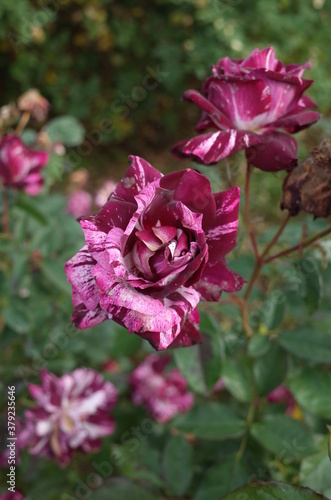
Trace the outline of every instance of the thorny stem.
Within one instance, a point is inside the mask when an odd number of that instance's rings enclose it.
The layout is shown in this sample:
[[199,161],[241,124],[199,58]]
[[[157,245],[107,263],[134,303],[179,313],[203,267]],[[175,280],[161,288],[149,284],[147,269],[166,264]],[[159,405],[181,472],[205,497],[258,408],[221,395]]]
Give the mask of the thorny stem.
[[299,249],[301,249],[305,248],[313,243],[319,239],[330,233],[331,233],[331,227],[330,227],[326,229],[317,233],[317,234],[310,238],[284,250],[275,254],[264,260],[264,264],[268,263],[276,259],[287,255]]
[[9,234],[10,232],[9,217],[9,204],[8,191],[2,184],[2,197],[3,203],[2,224],[2,232],[5,234]]
[[22,133],[29,121],[31,113],[28,111],[24,111],[18,124],[16,128],[15,133],[16,135],[20,135]]
[[253,228],[251,224],[249,206],[250,208],[250,188],[251,166],[248,162],[247,164],[246,174],[245,191],[245,205],[244,216],[246,224],[247,225],[251,241],[255,255],[256,259],[259,259],[259,254],[255,236]]

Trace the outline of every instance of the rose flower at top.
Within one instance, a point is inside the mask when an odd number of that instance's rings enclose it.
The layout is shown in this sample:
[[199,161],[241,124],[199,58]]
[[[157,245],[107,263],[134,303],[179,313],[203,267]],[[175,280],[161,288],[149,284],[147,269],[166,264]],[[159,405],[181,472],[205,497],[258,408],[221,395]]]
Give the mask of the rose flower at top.
[[226,267],[225,256],[235,247],[238,222],[239,188],[235,187],[224,192],[212,194],[209,180],[197,171],[189,169],[164,176],[143,159],[134,156],[130,158],[131,166],[107,202],[96,215],[82,218],[80,223],[85,235],[86,245],[67,263],[65,268],[68,280],[72,284],[74,309],[73,324],[81,329],[91,327],[108,319],[112,319],[150,342],[155,349],[162,350],[171,347],[188,346],[200,342],[199,315],[196,307],[200,299],[211,301],[218,300],[222,291],[231,292],[241,289],[244,280]]
[[39,171],[47,165],[49,158],[49,152],[32,149],[25,145],[19,137],[13,134],[3,136],[0,142],[0,173],[4,186],[13,188],[23,190],[30,195],[37,195],[42,189],[44,181]]
[[[210,165],[240,150],[245,150],[247,159],[251,164],[265,171],[289,170],[297,164],[297,143],[290,135],[316,122],[320,117],[319,113],[308,109],[317,105],[303,93],[314,81],[301,78],[304,71],[310,67],[310,62],[300,65],[292,64],[285,66],[275,57],[273,48],[269,47],[262,50],[255,49],[246,60],[221,59],[212,69],[214,74],[205,81],[202,94],[194,90],[187,90],[183,95],[183,99],[194,103],[202,109],[203,113],[201,119],[196,127],[197,132],[202,132],[211,127],[218,131],[203,133],[189,140],[181,141],[173,146],[172,151],[176,156],[183,158],[188,157],[200,163]],[[278,131],[284,129],[287,134]]]

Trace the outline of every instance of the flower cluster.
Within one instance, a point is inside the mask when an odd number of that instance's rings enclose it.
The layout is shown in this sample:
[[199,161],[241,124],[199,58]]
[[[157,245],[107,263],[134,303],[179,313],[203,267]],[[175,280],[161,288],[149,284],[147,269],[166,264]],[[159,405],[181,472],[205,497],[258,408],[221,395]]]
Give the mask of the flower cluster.
[[[196,127],[197,132],[202,132],[211,127],[218,131],[202,133],[192,139],[180,142],[173,147],[173,153],[180,157],[187,157],[204,164],[212,164],[240,150],[245,150],[248,161],[255,166],[266,171],[273,171],[290,168],[297,164],[297,143],[289,134],[299,131],[315,122],[319,119],[319,114],[309,108],[317,105],[303,93],[314,81],[301,78],[304,70],[310,68],[310,62],[300,65],[292,64],[285,66],[276,58],[272,47],[260,51],[256,49],[247,59],[241,60],[221,59],[212,69],[214,74],[205,81],[202,94],[194,90],[186,90],[182,99],[195,103],[203,112],[201,119]],[[284,129],[286,133],[278,131]]]
[[80,219],[80,223],[85,235],[86,246],[65,265],[68,280],[72,285],[74,307],[73,322],[79,328],[89,328],[110,318],[150,342],[155,349],[162,350],[170,347],[189,346],[200,341],[198,303],[201,298],[208,301],[218,301],[223,290],[231,292],[241,289],[244,280],[226,266],[225,257],[235,246],[238,222],[239,188],[212,194],[209,180],[196,171],[189,169],[164,176],[144,160],[138,157],[130,157],[131,166],[107,202],[96,215]]
[[27,447],[30,454],[56,459],[58,463],[65,464],[70,460],[74,451],[90,452],[99,449],[103,437],[112,434],[115,428],[115,423],[109,412],[117,402],[117,391],[111,383],[104,380],[100,374],[90,369],[84,368],[79,368],[58,378],[44,369],[41,372],[41,386],[30,384],[28,388],[31,395],[37,403],[36,407],[25,411],[25,421],[18,435],[18,448]]
[[144,405],[154,419],[160,423],[166,423],[177,414],[186,412],[190,410],[194,403],[194,395],[188,391],[187,381],[176,368],[166,373],[166,369],[170,361],[170,357],[153,354],[145,359],[133,372],[130,378],[130,382],[132,387],[132,400],[135,405]]

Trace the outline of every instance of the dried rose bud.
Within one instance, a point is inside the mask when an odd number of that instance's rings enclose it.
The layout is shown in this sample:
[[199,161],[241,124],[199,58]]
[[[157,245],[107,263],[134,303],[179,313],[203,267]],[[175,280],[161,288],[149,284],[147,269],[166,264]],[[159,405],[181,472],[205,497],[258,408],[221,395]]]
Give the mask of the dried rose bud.
[[311,151],[311,157],[290,172],[286,178],[283,185],[283,199],[281,205],[281,209],[287,209],[292,216],[297,214],[302,211],[312,214],[316,217],[328,217],[331,213],[331,139],[325,139],[319,146]]
[[20,111],[26,111],[30,112],[32,117],[41,122],[45,120],[47,116],[50,107],[50,103],[41,95],[37,89],[31,89],[19,96],[17,103]]

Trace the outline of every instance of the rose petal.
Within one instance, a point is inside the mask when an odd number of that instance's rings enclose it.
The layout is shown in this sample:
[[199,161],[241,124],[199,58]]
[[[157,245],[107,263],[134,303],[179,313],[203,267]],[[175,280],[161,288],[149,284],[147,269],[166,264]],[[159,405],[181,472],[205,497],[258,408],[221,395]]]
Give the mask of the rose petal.
[[258,168],[265,171],[276,171],[284,169],[291,170],[297,163],[297,143],[295,139],[285,134],[275,132],[269,135],[265,135],[261,136],[261,144],[254,146],[246,151],[246,157],[249,162]]
[[241,289],[245,282],[243,278],[233,271],[228,268],[224,260],[220,260],[214,265],[208,263],[205,268],[200,280],[194,287],[202,296],[206,301],[218,301],[221,295],[222,291],[229,293],[237,291]]
[[248,131],[238,131],[233,129],[228,131],[224,131],[212,132],[199,135],[192,139],[186,141],[182,141],[174,145],[171,152],[176,156],[184,158],[189,158],[196,162],[208,165],[215,163],[224,158],[240,150],[248,148],[261,143],[261,136]]

